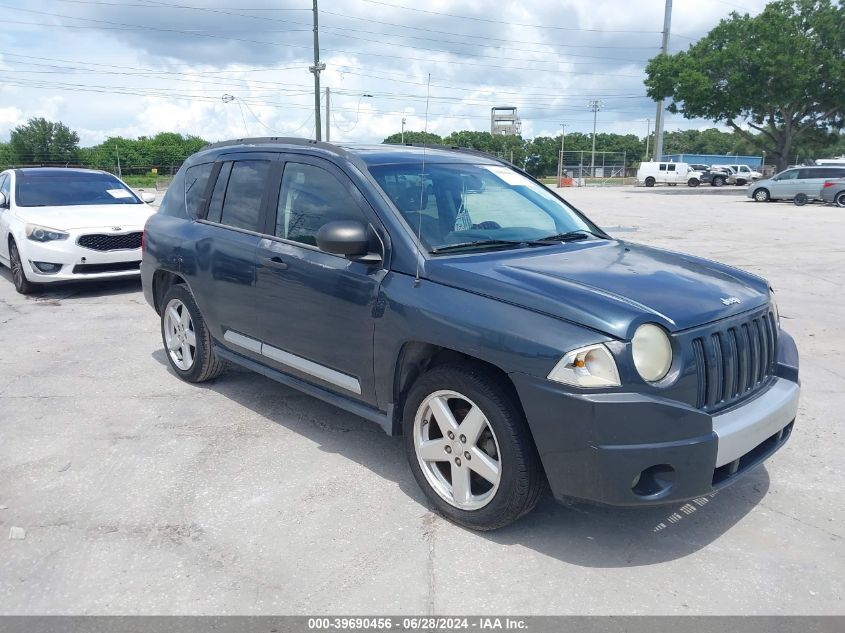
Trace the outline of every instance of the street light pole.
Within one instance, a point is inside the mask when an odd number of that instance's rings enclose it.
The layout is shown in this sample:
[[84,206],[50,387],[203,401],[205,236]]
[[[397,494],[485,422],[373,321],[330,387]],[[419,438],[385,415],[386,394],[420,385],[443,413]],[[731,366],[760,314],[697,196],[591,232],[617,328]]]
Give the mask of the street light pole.
[[649,160],[650,156],[649,152],[650,138],[650,119],[647,119],[647,128],[646,145],[645,156],[646,160]]
[[402,116],[401,123],[401,144],[405,145],[404,144],[404,130],[406,122],[406,118]]
[[330,87],[325,87],[325,117],[326,119],[325,124],[326,134],[325,132],[326,143],[330,142]]
[[594,120],[592,144],[591,164],[590,173],[592,177],[595,177],[595,157],[596,135],[596,128],[597,112],[602,108],[603,104],[602,100],[596,99],[592,99],[589,103],[590,108],[594,114]]
[[315,84],[315,89],[314,93],[315,99],[315,137],[317,141],[321,141],[321,128],[320,103],[320,72],[326,68],[325,63],[320,63],[319,54],[318,15],[318,4],[317,0],[313,0],[313,35],[314,65],[309,67],[309,71],[314,74]]
[[[656,111],[655,132],[654,161],[661,161],[663,153],[664,113],[664,102],[662,99],[657,102]],[[672,0],[665,0],[664,25],[662,35],[662,41],[661,52],[664,56],[668,54],[668,48],[671,22],[672,4]]]
[[564,149],[565,129],[566,125],[565,123],[561,123],[562,132],[561,137],[561,146],[558,164],[558,170],[557,174],[558,178],[558,187],[562,186],[561,185],[561,180],[563,173],[564,153]]

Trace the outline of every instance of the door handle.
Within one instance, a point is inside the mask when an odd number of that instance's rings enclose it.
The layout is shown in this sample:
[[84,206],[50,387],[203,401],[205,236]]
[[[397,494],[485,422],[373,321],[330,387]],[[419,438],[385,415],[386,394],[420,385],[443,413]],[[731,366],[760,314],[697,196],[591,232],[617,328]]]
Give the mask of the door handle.
[[288,268],[288,264],[282,260],[282,258],[278,256],[271,257],[261,257],[260,260],[264,265],[274,268],[278,270],[285,270]]

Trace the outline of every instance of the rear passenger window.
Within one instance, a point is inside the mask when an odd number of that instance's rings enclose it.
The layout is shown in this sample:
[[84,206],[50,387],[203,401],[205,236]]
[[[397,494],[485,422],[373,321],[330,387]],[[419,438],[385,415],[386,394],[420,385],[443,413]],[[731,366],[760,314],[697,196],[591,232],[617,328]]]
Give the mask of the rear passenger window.
[[674,164],[670,164],[668,167],[668,171],[674,172],[676,169],[676,165]]
[[316,246],[316,233],[325,223],[342,220],[354,220],[367,224],[365,216],[340,180],[326,170],[310,165],[294,163],[287,163],[284,170],[278,203],[275,235],[279,237],[309,245]]
[[797,178],[803,180],[815,178],[819,177],[815,170],[809,169],[799,169]]
[[209,177],[213,167],[213,162],[187,168],[185,176],[185,199],[186,207],[189,217],[194,218],[198,217],[199,213],[203,206],[205,201],[204,197]]
[[259,231],[263,228],[261,220],[261,204],[266,185],[271,163],[263,160],[243,160],[234,163],[226,190],[222,211],[221,223],[234,227],[254,231]]

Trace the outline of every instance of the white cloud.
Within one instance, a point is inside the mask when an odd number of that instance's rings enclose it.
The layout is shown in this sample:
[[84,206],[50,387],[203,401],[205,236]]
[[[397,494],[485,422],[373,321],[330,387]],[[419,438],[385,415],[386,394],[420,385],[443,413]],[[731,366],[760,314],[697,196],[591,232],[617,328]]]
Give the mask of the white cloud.
[[[599,130],[645,135],[646,119],[654,117],[654,104],[644,97],[642,69],[646,60],[658,51],[663,15],[663,0],[633,3],[623,0],[567,1],[555,6],[539,0],[510,1],[491,10],[489,1],[441,0],[423,5],[429,11],[481,18],[472,20],[398,8],[364,0],[321,2],[321,57],[327,65],[321,84],[332,88],[332,141],[376,142],[399,129],[404,115],[407,130],[421,130],[425,124],[426,80],[431,73],[428,130],[441,134],[460,129],[488,130],[491,105],[517,105],[523,119],[523,135],[556,134],[563,120],[571,131],[589,131],[593,127],[587,99],[601,97],[606,105],[599,115]],[[79,132],[83,144],[96,143],[110,135],[139,136],[167,130],[200,135],[208,140],[271,133],[313,136],[313,77],[306,69],[311,63],[311,12],[303,9],[302,1],[252,0],[247,9],[221,8],[220,0],[183,2],[200,10],[170,6],[55,0],[17,0],[5,13],[1,98],[7,106],[0,110],[0,135],[33,115],[61,120]],[[703,11],[699,3],[674,3],[672,49],[683,48],[718,22],[723,5]],[[666,129],[713,125],[669,115]],[[764,0],[743,0],[750,10],[759,10]],[[385,0],[389,3],[415,7],[411,0]],[[238,100],[224,104],[222,94],[233,94]]]

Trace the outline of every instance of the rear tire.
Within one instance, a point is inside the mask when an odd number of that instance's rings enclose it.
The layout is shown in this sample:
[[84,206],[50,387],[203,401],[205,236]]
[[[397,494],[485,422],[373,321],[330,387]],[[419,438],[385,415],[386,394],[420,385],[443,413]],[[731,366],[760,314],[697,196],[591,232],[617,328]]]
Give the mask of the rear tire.
[[180,378],[188,382],[195,383],[205,382],[219,376],[225,369],[225,363],[217,359],[213,351],[212,339],[192,294],[184,284],[174,284],[167,290],[162,301],[161,320],[161,330],[164,349],[171,367]]
[[838,194],[837,194],[834,200],[836,206],[841,207],[845,207],[845,191],[842,192]]
[[726,180],[724,177],[720,176],[715,176],[712,181],[712,185],[716,187],[721,187],[725,185]]
[[10,239],[9,245],[10,263],[14,286],[17,292],[24,295],[29,295],[38,291],[40,286],[31,282],[27,279],[24,267],[16,244],[14,239]]
[[651,177],[647,177],[644,182],[646,187],[654,187],[656,181],[655,178]]
[[754,191],[753,195],[753,199],[758,202],[768,202],[770,199],[770,195],[767,189],[761,188]]
[[449,364],[435,367],[421,376],[412,387],[405,402],[403,428],[406,454],[412,473],[436,512],[460,525],[477,530],[492,530],[507,525],[532,510],[546,487],[546,481],[532,437],[511,385],[506,379],[485,368],[467,364]]

